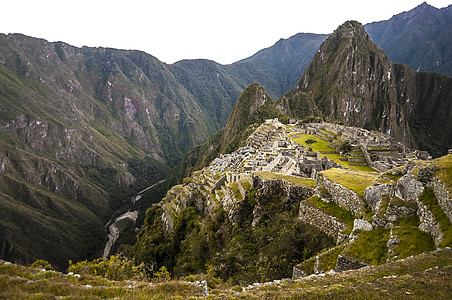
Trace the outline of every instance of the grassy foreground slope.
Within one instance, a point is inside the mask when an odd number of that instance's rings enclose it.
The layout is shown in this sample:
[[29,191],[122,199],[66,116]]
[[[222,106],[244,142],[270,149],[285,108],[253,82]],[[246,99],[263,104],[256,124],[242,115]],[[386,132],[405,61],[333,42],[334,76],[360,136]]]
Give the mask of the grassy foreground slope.
[[[312,276],[299,280],[288,280],[278,281],[253,287],[232,286],[225,284],[214,289],[208,289],[209,299],[322,299],[328,298],[341,299],[385,299],[389,298],[436,299],[448,299],[452,293],[452,287],[450,280],[452,273],[452,252],[450,248],[445,248],[440,250],[377,266],[321,276]],[[70,275],[52,271],[47,271],[11,264],[0,261],[0,299],[53,299],[57,297],[61,299],[101,299],[110,298],[133,299],[200,299],[205,298],[205,290],[187,280],[168,280],[159,282],[122,280],[116,281],[108,280],[99,276],[74,274]],[[207,282],[210,277],[206,276]]]

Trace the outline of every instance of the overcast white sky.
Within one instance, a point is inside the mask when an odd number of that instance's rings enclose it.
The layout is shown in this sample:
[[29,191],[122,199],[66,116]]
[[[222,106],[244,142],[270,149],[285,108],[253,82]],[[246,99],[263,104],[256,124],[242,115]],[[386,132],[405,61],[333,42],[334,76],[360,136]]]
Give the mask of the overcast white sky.
[[[130,0],[126,1],[108,0],[5,0],[0,5],[0,33],[20,33],[52,41],[62,41],[77,46],[96,46],[141,50],[153,55],[162,61],[170,63],[183,59],[207,58],[223,64],[231,63],[252,55],[261,49],[271,46],[281,38],[287,38],[299,32],[330,33],[346,20],[357,20],[363,24],[390,19],[393,15],[412,9],[425,0],[380,0],[376,1],[352,0],[222,0]],[[441,8],[452,4],[452,0],[427,0],[430,5]]]

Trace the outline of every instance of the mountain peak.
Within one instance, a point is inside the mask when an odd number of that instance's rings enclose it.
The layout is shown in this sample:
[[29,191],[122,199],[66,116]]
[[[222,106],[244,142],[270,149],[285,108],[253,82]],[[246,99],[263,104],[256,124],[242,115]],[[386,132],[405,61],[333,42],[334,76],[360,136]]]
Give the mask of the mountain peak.
[[346,22],[339,26],[333,33],[330,37],[335,40],[340,39],[348,39],[351,41],[354,39],[362,39],[370,42],[370,39],[362,24],[356,21],[346,21]]
[[239,98],[232,111],[226,126],[222,143],[220,148],[228,152],[236,147],[249,133],[246,128],[255,123],[261,123],[267,119],[274,118],[283,117],[283,113],[277,108],[275,103],[267,93],[262,85],[258,83],[253,83],[244,90]]
[[[356,21],[348,21],[341,25],[323,42],[311,63],[306,70],[297,87],[298,91],[303,91],[311,93],[312,89],[312,83],[317,81],[318,85],[326,80],[331,82],[337,80],[336,72],[341,72],[351,79],[355,77],[356,73],[362,64],[363,60],[369,60],[369,55],[375,58],[375,55],[379,56],[383,61],[387,60],[384,54],[370,39],[362,24]],[[374,67],[375,59],[373,59],[372,68]],[[326,77],[321,80],[315,80],[322,77]]]
[[403,117],[400,122],[395,122],[387,113],[392,110],[397,114],[395,110],[397,99],[396,92],[390,87],[394,86],[395,74],[394,64],[388,59],[383,50],[379,49],[370,39],[362,24],[355,21],[347,21],[336,29],[325,41],[322,45],[302,77],[296,91],[310,95],[321,112],[326,122],[342,122],[348,126],[362,127],[382,132],[389,133],[398,140],[410,145],[410,137],[406,132],[407,126]]

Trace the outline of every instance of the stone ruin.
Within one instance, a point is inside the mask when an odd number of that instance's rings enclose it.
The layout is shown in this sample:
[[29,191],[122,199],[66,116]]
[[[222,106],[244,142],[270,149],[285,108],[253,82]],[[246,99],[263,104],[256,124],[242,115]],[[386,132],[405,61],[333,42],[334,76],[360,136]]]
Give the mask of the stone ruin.
[[375,131],[371,131],[361,128],[328,123],[306,123],[296,126],[297,130],[301,133],[314,135],[328,142],[330,146],[335,149],[337,153],[341,154],[341,146],[347,143],[354,149],[360,149],[360,151],[352,151],[348,160],[351,165],[368,165],[380,172],[385,172],[391,169],[405,165],[410,159],[419,159],[426,160],[432,158],[427,151],[413,150],[408,148],[400,142],[396,143],[390,135]]

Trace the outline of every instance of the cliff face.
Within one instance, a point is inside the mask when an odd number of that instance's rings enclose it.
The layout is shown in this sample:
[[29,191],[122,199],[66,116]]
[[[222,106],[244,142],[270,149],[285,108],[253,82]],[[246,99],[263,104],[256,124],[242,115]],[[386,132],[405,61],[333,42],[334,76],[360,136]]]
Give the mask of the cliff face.
[[[439,74],[417,73],[405,66],[392,63],[381,49],[372,43],[361,24],[350,20],[341,26],[323,42],[295,89],[280,99],[279,103],[288,114],[295,117],[303,118],[309,115],[317,115],[329,122],[341,122],[349,126],[355,126],[387,133],[409,146],[428,150],[435,155],[445,154],[452,143],[450,132],[451,107],[451,78]],[[445,122],[448,126],[444,132],[438,132],[437,127]]]
[[396,90],[390,87],[395,85],[394,66],[387,58],[383,51],[379,49],[371,41],[361,25],[355,22],[347,22],[339,27],[321,46],[318,52],[300,80],[297,87],[297,92],[304,92],[310,95],[326,120],[330,122],[341,121],[346,125],[375,129],[390,134],[410,145],[411,139],[403,113],[397,103]]

